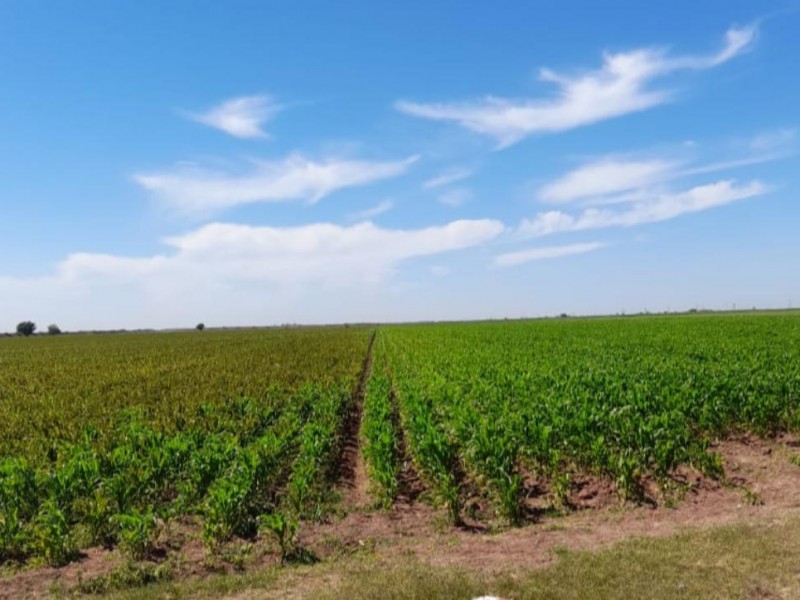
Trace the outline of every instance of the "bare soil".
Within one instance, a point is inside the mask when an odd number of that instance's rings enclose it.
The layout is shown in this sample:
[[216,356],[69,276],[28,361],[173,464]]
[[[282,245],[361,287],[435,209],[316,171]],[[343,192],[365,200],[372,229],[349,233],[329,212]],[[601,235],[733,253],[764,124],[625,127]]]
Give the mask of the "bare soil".
[[342,494],[343,506],[349,509],[368,506],[371,501],[369,493],[369,481],[365,461],[360,448],[360,434],[366,390],[372,368],[372,356],[375,334],[373,333],[369,343],[360,374],[354,399],[352,406],[343,424],[343,441],[342,454],[340,462],[338,487]]

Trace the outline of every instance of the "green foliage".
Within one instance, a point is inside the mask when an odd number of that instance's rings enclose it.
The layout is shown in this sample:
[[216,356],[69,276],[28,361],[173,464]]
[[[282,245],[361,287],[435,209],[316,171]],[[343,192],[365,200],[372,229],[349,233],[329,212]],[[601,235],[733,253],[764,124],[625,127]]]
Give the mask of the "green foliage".
[[102,443],[115,434],[121,410],[134,409],[145,423],[165,435],[206,425],[201,406],[206,406],[222,417],[231,399],[250,398],[257,407],[279,406],[305,385],[354,384],[358,376],[371,330],[365,328],[316,327],[308,328],[222,331],[205,329],[202,336],[192,332],[38,336],[34,339],[0,338],[0,457],[21,456],[37,461],[46,460],[54,442],[79,442],[84,431],[91,426]]
[[391,376],[386,371],[383,356],[383,338],[379,338],[374,351],[373,361],[375,365],[367,385],[364,403],[361,432],[363,439],[362,448],[372,484],[372,492],[379,504],[384,507],[390,507],[398,492],[399,453],[398,442],[397,417],[393,399]]
[[[187,347],[183,337],[164,334],[149,336],[90,336],[36,339],[43,356],[29,353],[28,344],[0,345],[0,409],[8,408],[7,417],[16,428],[13,432],[6,421],[0,423],[0,451],[9,453],[0,463],[0,563],[40,557],[55,565],[71,560],[78,545],[117,545],[133,559],[140,559],[150,552],[161,523],[186,514],[201,516],[205,541],[214,548],[234,537],[255,535],[260,514],[273,512],[284,504],[303,509],[315,507],[330,487],[339,453],[342,416],[349,407],[368,339],[366,329],[319,329],[284,331],[223,333],[209,332],[194,341],[199,347]],[[253,397],[235,396],[198,403],[195,393],[202,399],[249,387],[259,392]],[[135,395],[140,381],[152,386],[145,401],[132,404],[121,393]],[[41,369],[40,379],[28,381],[24,372],[12,370],[27,361]],[[147,373],[137,367],[139,350],[149,352]],[[118,346],[132,352],[123,363],[115,352]],[[74,404],[86,415],[85,419],[71,412]],[[212,389],[196,388],[197,378]],[[264,370],[262,376],[250,379],[250,374]],[[48,394],[49,402],[41,402],[39,394]],[[96,374],[106,383],[97,388]],[[174,340],[175,346],[158,347]]]
[[[715,478],[723,476],[721,458],[707,449],[711,440],[742,430],[765,435],[800,429],[800,318],[794,314],[743,316],[706,316],[629,319],[577,319],[508,323],[445,324],[385,327],[379,331],[378,344],[385,346],[379,373],[392,372],[392,382],[382,384],[381,399],[372,399],[372,407],[388,403],[389,387],[394,386],[401,419],[415,464],[454,520],[459,513],[464,478],[492,496],[498,515],[515,524],[522,518],[522,469],[549,481],[559,504],[566,504],[572,472],[583,470],[614,480],[621,498],[639,500],[644,477],[656,477],[667,489],[676,467],[688,464]],[[377,483],[382,476],[373,468],[371,475]],[[367,432],[378,428],[367,418]],[[375,420],[387,419],[376,411]]]
[[34,545],[37,554],[43,557],[48,564],[54,566],[60,566],[69,562],[76,552],[76,548],[67,517],[63,510],[59,508],[54,500],[50,499],[44,503],[36,517],[33,525]]
[[349,410],[352,398],[346,388],[332,389],[323,394],[319,389],[310,388],[308,392],[315,395],[316,399],[309,403],[313,408],[309,419],[300,434],[300,447],[292,469],[291,477],[287,485],[288,496],[292,509],[298,514],[304,514],[311,510],[311,516],[316,515],[325,486],[333,472],[340,450],[340,442],[339,437],[345,412]]
[[145,557],[152,548],[158,528],[157,521],[153,513],[149,512],[144,513],[135,511],[129,513],[116,515],[113,519],[117,528],[120,547],[131,559],[140,560]]
[[[134,558],[146,555],[161,523],[186,514],[201,518],[205,542],[216,550],[233,538],[254,536],[260,526],[276,535],[285,560],[299,555],[294,543],[299,519],[323,517],[341,452],[345,418],[350,414],[371,330],[353,327],[107,336],[38,336],[33,340],[0,339],[0,527],[0,563],[38,557],[56,565],[72,559],[79,544],[119,545]],[[373,371],[366,385],[360,437],[375,500],[388,508],[399,494],[401,462],[410,458],[432,498],[458,523],[467,494],[477,493],[491,500],[498,517],[513,525],[524,520],[525,474],[548,482],[558,505],[567,505],[574,473],[587,472],[615,482],[621,498],[639,500],[644,478],[654,478],[670,489],[676,468],[688,464],[713,477],[723,477],[721,458],[709,450],[711,440],[741,431],[764,435],[800,430],[800,317],[792,315],[708,316],[395,326],[381,328],[374,342]]]
[[17,335],[27,337],[33,335],[37,327],[35,323],[31,321],[23,321],[18,324],[16,329]]
[[298,523],[296,519],[284,513],[272,513],[263,515],[259,519],[260,526],[274,535],[280,547],[281,561],[284,562],[291,559],[296,551],[295,544],[295,540],[298,528]]

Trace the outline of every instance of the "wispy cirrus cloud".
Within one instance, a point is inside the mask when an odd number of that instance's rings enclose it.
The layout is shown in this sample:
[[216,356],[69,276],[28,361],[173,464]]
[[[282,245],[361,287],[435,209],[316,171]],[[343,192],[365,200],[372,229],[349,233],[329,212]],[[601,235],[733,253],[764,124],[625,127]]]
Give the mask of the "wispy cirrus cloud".
[[666,89],[652,89],[649,84],[660,77],[681,70],[703,70],[715,67],[746,51],[756,38],[757,30],[754,25],[728,29],[721,49],[709,55],[672,57],[664,49],[648,48],[616,53],[604,52],[602,67],[574,76],[560,74],[547,68],[540,70],[540,80],[555,84],[559,90],[553,98],[511,99],[493,97],[463,102],[423,103],[401,100],[395,103],[397,109],[409,115],[432,120],[453,122],[465,128],[495,139],[500,148],[509,146],[531,135],[563,131],[631,113],[643,111],[668,102],[673,95]]
[[536,196],[542,203],[555,204],[609,205],[644,200],[664,191],[666,184],[675,180],[723,171],[732,170],[786,158],[792,155],[794,148],[794,131],[790,129],[761,132],[748,139],[707,146],[696,142],[676,148],[661,151],[660,156],[651,152],[625,155],[606,155],[589,160],[577,167],[538,188]]
[[588,163],[541,187],[537,194],[539,199],[548,203],[566,203],[585,198],[617,193],[658,183],[670,177],[681,163],[661,159],[647,160],[621,160],[613,158],[603,158]]
[[364,210],[353,213],[349,218],[353,221],[359,221],[370,220],[378,216],[388,212],[394,208],[394,202],[391,200],[384,200]]
[[470,169],[462,168],[453,168],[443,171],[438,175],[424,182],[422,187],[425,189],[430,189],[445,186],[471,177],[473,173]]
[[134,181],[150,192],[164,205],[186,214],[206,214],[239,205],[261,202],[305,201],[313,203],[338,190],[364,185],[403,174],[417,160],[416,156],[394,161],[373,161],[342,159],[311,160],[297,153],[279,161],[257,162],[251,172],[244,174],[234,174],[193,167],[180,166],[160,172],[138,174],[134,176]]
[[473,193],[471,189],[463,187],[458,187],[444,190],[438,195],[437,200],[439,203],[452,208],[456,208],[461,206],[470,201],[473,197]]
[[533,248],[501,254],[495,257],[494,262],[495,266],[504,267],[514,266],[530,262],[541,260],[558,258],[573,255],[589,253],[600,249],[606,247],[606,244],[597,242],[591,242],[566,245],[541,247]]
[[729,204],[737,201],[762,195],[770,191],[769,186],[757,180],[743,184],[739,184],[732,180],[721,180],[713,183],[695,186],[687,190],[677,192],[665,191],[643,191],[630,197],[631,201],[626,203],[623,208],[588,208],[576,214],[572,214],[561,211],[549,211],[541,213],[532,219],[523,220],[517,231],[519,235],[527,237],[537,237],[560,233],[614,227],[629,227],[672,219],[685,214],[694,213]]
[[273,117],[281,108],[269,95],[254,95],[234,98],[225,101],[202,113],[186,112],[182,113],[191,120],[222,131],[232,136],[245,139],[264,138],[269,136],[262,126]]

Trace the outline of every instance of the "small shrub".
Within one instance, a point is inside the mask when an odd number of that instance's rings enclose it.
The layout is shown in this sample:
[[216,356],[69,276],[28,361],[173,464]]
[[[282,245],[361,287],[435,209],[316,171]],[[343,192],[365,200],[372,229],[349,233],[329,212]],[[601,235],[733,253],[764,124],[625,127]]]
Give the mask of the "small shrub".
[[283,513],[271,513],[273,514],[262,515],[259,520],[262,528],[272,533],[276,538],[278,542],[281,554],[281,562],[284,563],[295,555],[295,540],[298,528],[298,524],[297,520]]
[[69,523],[64,513],[53,500],[47,500],[35,520],[34,528],[37,553],[44,558],[47,563],[52,566],[61,566],[68,563],[76,555],[76,547],[70,529]]
[[117,527],[120,547],[134,560],[139,560],[145,557],[152,547],[157,531],[157,522],[152,512],[143,513],[133,511],[129,513],[117,515],[114,520]]

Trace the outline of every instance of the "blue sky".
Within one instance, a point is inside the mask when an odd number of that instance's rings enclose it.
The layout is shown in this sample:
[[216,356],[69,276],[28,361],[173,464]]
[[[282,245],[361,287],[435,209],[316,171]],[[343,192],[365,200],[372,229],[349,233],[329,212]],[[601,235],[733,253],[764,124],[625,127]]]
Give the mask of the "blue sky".
[[220,2],[32,2],[0,1],[0,330],[11,330],[23,318],[68,329],[263,324],[539,316],[564,312],[582,314],[800,304],[800,215],[797,134],[800,99],[800,3],[796,2],[572,2]]

